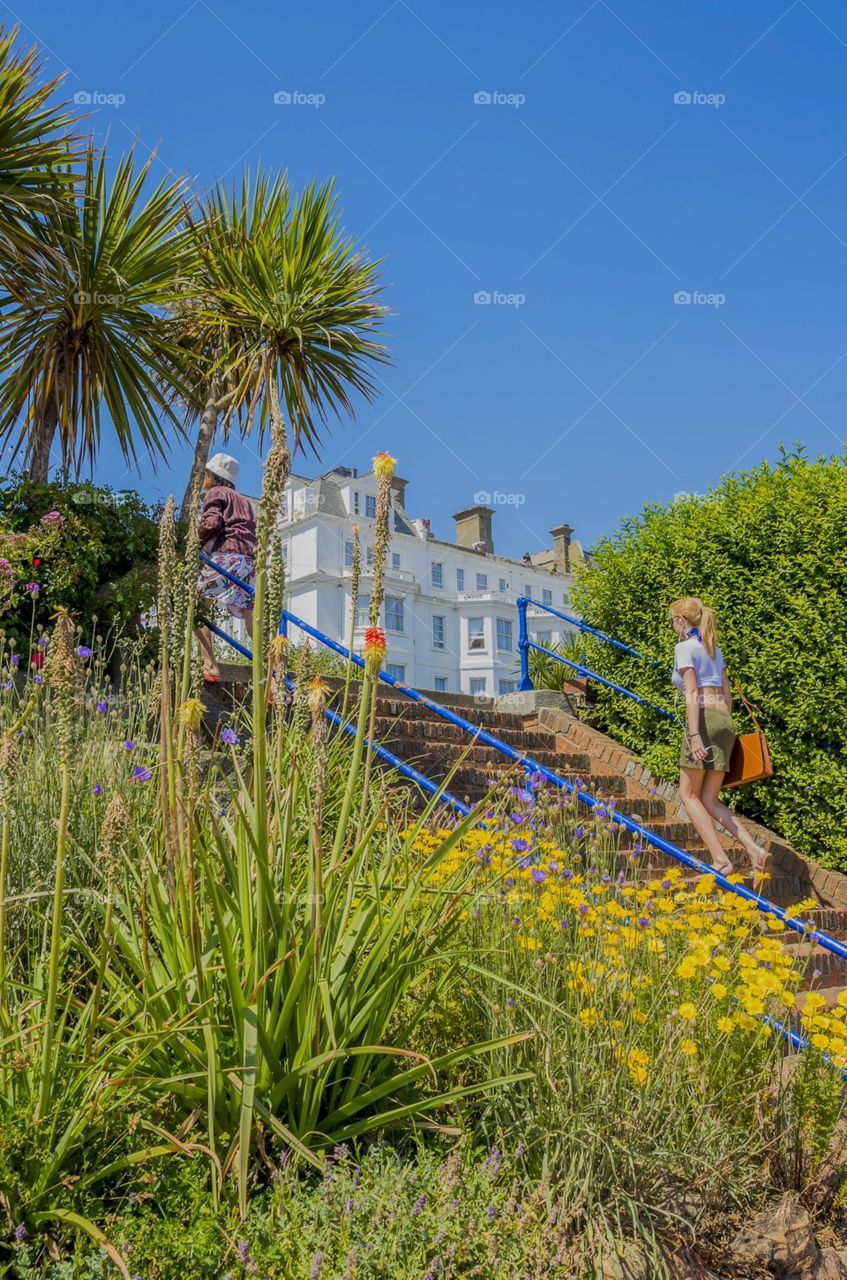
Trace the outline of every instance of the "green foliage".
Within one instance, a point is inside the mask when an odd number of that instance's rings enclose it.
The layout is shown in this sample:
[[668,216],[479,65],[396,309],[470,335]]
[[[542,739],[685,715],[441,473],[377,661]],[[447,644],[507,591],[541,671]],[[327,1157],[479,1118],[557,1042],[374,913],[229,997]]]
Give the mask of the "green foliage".
[[[113,163],[89,148],[75,198],[58,199],[39,225],[39,248],[3,266],[3,283],[11,301],[0,317],[0,370],[0,437],[33,459],[38,444],[49,443],[58,428],[64,467],[77,476],[84,461],[94,461],[100,446],[103,407],[126,462],[138,464],[138,445],[143,457],[167,454],[173,437],[183,431],[171,404],[182,389],[175,333],[163,309],[179,295],[178,276],[189,260],[189,241],[184,225],[184,185],[166,176],[150,191],[146,181],[155,156],[138,165],[132,152]],[[67,195],[68,171],[56,192]]]
[[[10,563],[14,571],[12,591],[0,594],[0,623],[7,634],[15,637],[19,651],[33,635],[45,630],[57,607],[68,607],[85,629],[88,644],[93,617],[97,619],[97,631],[113,641],[136,628],[139,616],[151,606],[154,597],[157,530],[153,512],[135,493],[82,484],[41,484],[13,477],[0,491],[0,555]],[[40,587],[35,599],[24,588],[32,581]],[[63,520],[42,522],[43,517],[57,511]]]
[[[784,451],[780,463],[729,476],[705,496],[687,496],[665,506],[650,505],[597,547],[592,564],[578,576],[576,604],[591,623],[659,662],[656,668],[588,639],[589,666],[659,703],[671,705],[669,678],[674,639],[668,620],[668,606],[675,597],[697,594],[716,611],[720,643],[731,675],[737,679],[757,712],[771,747],[776,777],[743,790],[738,801],[745,812],[779,831],[799,849],[834,867],[847,868],[847,464],[843,457],[811,459]],[[679,729],[618,696],[601,692],[596,713],[601,726],[644,755],[649,765],[667,777],[675,777]],[[738,703],[735,722],[741,733],[752,728]]]

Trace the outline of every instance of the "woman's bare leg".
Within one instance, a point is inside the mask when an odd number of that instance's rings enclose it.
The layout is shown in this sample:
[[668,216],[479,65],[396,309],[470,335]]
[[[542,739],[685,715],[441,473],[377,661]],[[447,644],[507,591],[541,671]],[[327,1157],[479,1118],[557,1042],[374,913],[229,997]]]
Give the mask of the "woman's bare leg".
[[220,671],[215,657],[211,632],[207,627],[196,628],[194,635],[200,648],[203,664],[203,674],[220,679]]
[[716,772],[707,772],[702,788],[701,801],[707,813],[723,827],[732,836],[739,841],[749,856],[754,871],[762,873],[769,854],[757,844],[746,828],[729,808],[719,800],[718,796],[725,774]]
[[720,842],[712,820],[701,796],[704,785],[704,777],[709,776],[705,770],[688,769],[683,767],[680,771],[680,795],[689,819],[706,846],[716,870],[728,875],[735,870]]

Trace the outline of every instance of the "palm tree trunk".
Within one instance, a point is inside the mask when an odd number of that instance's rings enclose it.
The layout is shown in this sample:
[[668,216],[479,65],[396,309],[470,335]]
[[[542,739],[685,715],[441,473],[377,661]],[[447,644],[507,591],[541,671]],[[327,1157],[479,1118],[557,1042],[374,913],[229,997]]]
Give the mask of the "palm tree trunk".
[[48,482],[51,450],[59,419],[58,408],[52,396],[33,426],[29,448],[28,478],[35,483],[44,483]]
[[219,391],[217,380],[213,380],[208,391],[208,397],[201,416],[190,474],[180,508],[180,520],[184,521],[192,514],[189,510],[195,490],[202,479],[212,442],[217,428],[219,407],[218,401]]

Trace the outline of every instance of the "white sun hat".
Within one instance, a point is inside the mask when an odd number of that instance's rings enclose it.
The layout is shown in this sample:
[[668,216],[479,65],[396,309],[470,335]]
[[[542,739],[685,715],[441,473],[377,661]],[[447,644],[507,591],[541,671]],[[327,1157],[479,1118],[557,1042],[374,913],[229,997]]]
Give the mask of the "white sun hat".
[[230,482],[234,484],[239,474],[240,464],[234,457],[218,452],[207,461],[205,469],[217,477]]

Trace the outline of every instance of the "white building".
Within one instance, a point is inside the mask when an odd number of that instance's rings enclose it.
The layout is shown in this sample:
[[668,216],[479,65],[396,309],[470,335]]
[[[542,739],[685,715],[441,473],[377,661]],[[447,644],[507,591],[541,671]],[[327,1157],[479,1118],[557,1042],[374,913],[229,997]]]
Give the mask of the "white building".
[[[384,669],[405,683],[426,690],[491,696],[511,692],[517,687],[518,596],[524,595],[569,612],[570,568],[582,552],[564,523],[552,530],[553,548],[522,560],[494,554],[491,507],[475,505],[456,514],[456,542],[434,538],[426,519],[411,519],[405,511],[406,480],[394,478],[390,549],[385,571],[385,595],[382,619],[388,646]],[[360,475],[355,469],[339,467],[313,479],[291,475],[286,490],[280,527],[286,572],[286,608],[333,639],[348,645],[351,632],[351,581],[354,526],[358,526],[362,553],[362,573],[353,647],[361,654],[370,598],[377,485],[372,471]],[[529,636],[544,645],[555,644],[568,629],[566,623],[540,610],[529,610]],[[303,636],[292,627],[291,638],[296,644]]]

